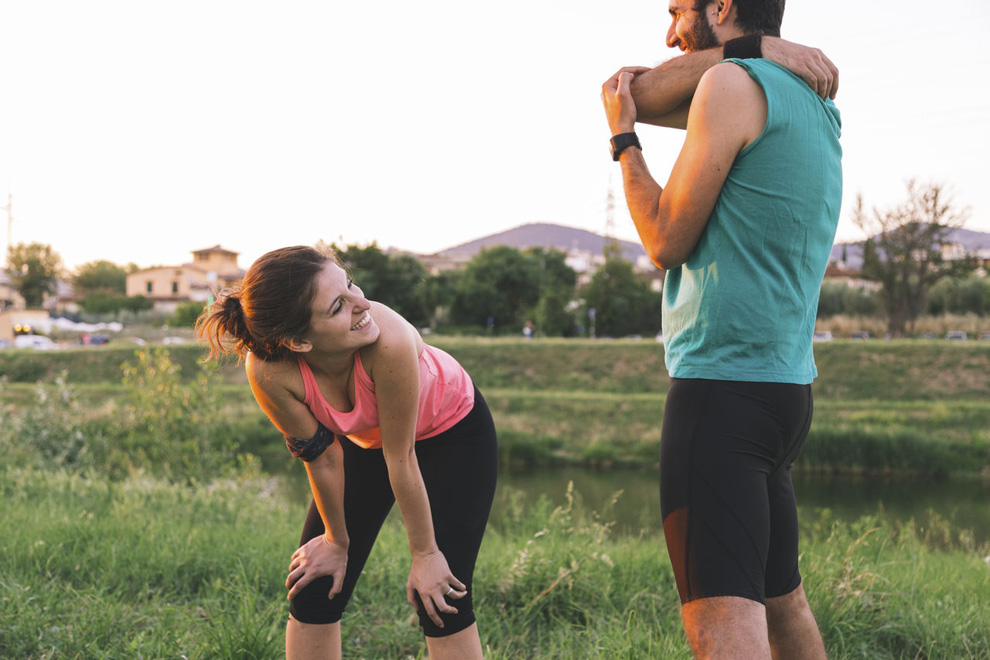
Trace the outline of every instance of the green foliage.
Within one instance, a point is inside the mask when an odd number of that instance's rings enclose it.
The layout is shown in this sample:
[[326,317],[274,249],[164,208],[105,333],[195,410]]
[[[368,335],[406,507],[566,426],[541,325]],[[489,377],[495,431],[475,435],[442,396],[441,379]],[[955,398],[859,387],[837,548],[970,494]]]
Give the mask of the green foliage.
[[566,254],[556,249],[546,250],[534,247],[529,249],[524,253],[539,264],[538,300],[531,313],[538,335],[547,337],[572,336],[576,334],[575,317],[568,307],[573,299],[577,276],[576,272],[566,264]]
[[206,305],[201,302],[190,301],[179,305],[169,319],[169,325],[176,327],[193,327],[196,321]]
[[86,434],[80,420],[81,411],[72,388],[66,381],[66,372],[56,375],[53,387],[48,388],[39,383],[34,388],[31,405],[20,407],[16,410],[8,404],[11,400],[6,379],[0,379],[0,400],[8,403],[0,408],[0,448],[6,459],[12,463],[31,464],[55,467],[78,467],[92,463],[92,455],[100,451],[99,443],[95,443]]
[[928,296],[927,312],[932,315],[955,314],[973,314],[982,317],[990,313],[990,278],[973,276],[963,278],[945,277],[938,281],[931,289]]
[[62,260],[50,245],[37,243],[10,245],[7,258],[7,269],[13,284],[25,301],[27,307],[40,307],[46,295],[54,292]]
[[162,348],[137,351],[136,362],[122,364],[123,376],[122,382],[129,393],[125,416],[130,432],[128,447],[128,461],[135,466],[156,465],[161,472],[182,478],[188,475],[192,478],[229,472],[235,460],[234,446],[229,439],[211,433],[218,402],[210,379],[212,367],[202,364],[198,378],[187,384],[181,381],[179,368],[169,357],[169,350]]
[[828,318],[839,315],[862,316],[874,316],[879,310],[876,294],[872,292],[859,287],[851,287],[843,283],[824,281],[821,287],[817,314],[818,318]]
[[585,303],[585,318],[590,318],[590,310],[595,309],[594,325],[596,337],[619,337],[631,335],[654,336],[660,329],[660,311],[662,295],[651,290],[649,284],[636,277],[632,264],[621,257],[621,248],[614,243],[606,247],[605,264],[595,272],[588,284],[581,293]]
[[[0,658],[279,658],[287,608],[283,583],[304,507],[291,516],[271,479],[243,476],[206,484],[176,484],[143,476],[112,482],[55,469],[15,468],[0,465],[0,540]],[[474,598],[485,657],[494,660],[688,657],[673,577],[660,533],[616,534],[609,508],[620,495],[584,506],[570,489],[562,507],[546,501],[524,502],[515,490],[501,492],[500,513],[491,520],[475,573]],[[951,521],[927,513],[904,525],[890,522],[880,513],[852,522],[839,522],[826,510],[814,516],[803,515],[801,569],[806,590],[831,659],[990,658],[990,568],[984,559],[990,552]],[[370,658],[426,657],[423,640],[404,601],[403,586],[408,572],[408,546],[402,524],[393,516],[384,526],[342,624],[345,657]]]
[[412,324],[420,327],[429,325],[431,313],[426,304],[426,285],[427,273],[418,260],[407,254],[386,254],[374,243],[368,246],[349,245],[342,249],[333,246],[340,261],[367,298],[383,303],[397,312]]
[[123,311],[138,312],[151,309],[153,305],[152,301],[141,295],[129,297],[114,292],[100,291],[94,291],[84,296],[79,302],[79,306],[84,312],[94,314],[111,314]]
[[452,311],[452,319],[455,323],[487,327],[490,318],[496,333],[517,333],[526,320],[526,316],[539,299],[540,270],[538,261],[514,248],[503,246],[496,246],[482,251],[470,261],[458,280],[457,289]]
[[97,260],[79,266],[73,279],[73,283],[77,294],[100,293],[115,293],[123,296],[126,292],[126,282],[127,270],[109,261],[103,260]]

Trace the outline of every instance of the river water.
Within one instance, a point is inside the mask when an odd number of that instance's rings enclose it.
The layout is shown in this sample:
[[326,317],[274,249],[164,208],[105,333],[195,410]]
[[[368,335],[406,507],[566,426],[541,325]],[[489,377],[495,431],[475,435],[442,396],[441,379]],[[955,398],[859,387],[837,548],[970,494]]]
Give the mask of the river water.
[[[950,521],[955,530],[972,530],[978,543],[990,542],[990,481],[977,479],[928,480],[916,479],[892,479],[822,475],[796,474],[792,477],[801,515],[816,515],[817,509],[829,508],[836,519],[851,521],[867,515],[878,515],[882,510],[884,518],[890,521],[906,522],[912,518],[920,525],[929,520],[929,510]],[[658,475],[652,470],[629,470],[597,471],[581,468],[559,468],[500,474],[499,490],[518,489],[524,493],[524,499],[546,496],[556,503],[564,503],[569,481],[585,507],[599,511],[617,490],[623,491],[614,506],[603,518],[615,520],[617,533],[638,533],[642,530],[659,532],[662,526],[660,521]]]
[[[972,530],[978,544],[990,542],[990,480],[973,478],[944,480],[892,479],[794,474],[794,487],[802,516],[817,515],[817,509],[830,509],[835,519],[850,521],[882,512],[888,521],[905,522],[913,518],[920,526],[927,523],[930,511],[950,521],[954,530]],[[513,495],[525,502],[534,502],[543,496],[558,504],[565,503],[568,484],[572,483],[578,504],[587,510],[601,512],[619,490],[623,493],[602,517],[603,521],[615,521],[614,532],[620,534],[661,533],[658,478],[654,470],[622,470],[600,471],[578,467],[517,471],[503,470],[500,474],[493,514],[495,518]],[[285,476],[287,497],[300,507],[300,525],[309,499],[308,484],[304,472],[300,470]]]

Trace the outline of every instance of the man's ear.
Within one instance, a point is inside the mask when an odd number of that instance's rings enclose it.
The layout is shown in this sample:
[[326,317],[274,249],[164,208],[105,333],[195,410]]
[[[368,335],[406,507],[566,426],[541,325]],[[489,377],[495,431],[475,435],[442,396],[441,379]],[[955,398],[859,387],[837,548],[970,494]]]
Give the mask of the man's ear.
[[303,353],[311,351],[313,347],[311,343],[307,341],[295,338],[291,338],[287,343],[287,346],[291,351],[296,352]]
[[716,24],[721,25],[726,24],[729,18],[730,13],[733,7],[733,0],[718,0],[716,8]]

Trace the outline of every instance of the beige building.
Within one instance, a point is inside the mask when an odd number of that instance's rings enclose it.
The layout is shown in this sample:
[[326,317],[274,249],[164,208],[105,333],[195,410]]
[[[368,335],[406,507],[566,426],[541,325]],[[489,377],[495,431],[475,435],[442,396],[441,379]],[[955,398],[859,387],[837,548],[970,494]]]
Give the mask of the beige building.
[[48,310],[30,309],[9,309],[0,313],[0,340],[4,340],[8,343],[12,343],[15,335],[22,333],[36,333],[39,325],[46,324],[50,317]]
[[128,297],[140,295],[152,301],[156,309],[173,310],[180,304],[192,301],[207,303],[215,292],[239,282],[245,272],[237,266],[238,253],[216,246],[193,252],[193,262],[179,266],[164,266],[141,270],[127,275],[125,292]]

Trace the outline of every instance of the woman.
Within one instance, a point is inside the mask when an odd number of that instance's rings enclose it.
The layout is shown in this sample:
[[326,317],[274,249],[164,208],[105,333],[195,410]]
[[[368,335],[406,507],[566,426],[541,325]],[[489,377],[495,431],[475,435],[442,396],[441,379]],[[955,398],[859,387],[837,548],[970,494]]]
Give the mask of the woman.
[[290,451],[305,462],[313,494],[299,549],[293,554],[286,583],[291,613],[286,632],[286,658],[340,658],[340,619],[386,515],[397,500],[407,531],[412,563],[406,587],[407,601],[417,609],[431,659],[483,657],[472,605],[472,574],[494,494],[497,464],[495,429],[487,406],[464,369],[448,354],[424,344],[417,331],[389,307],[367,300],[333,257],[300,245],[269,252],[252,264],[238,291],[222,294],[197,322],[198,336],[209,342],[212,358],[231,351],[245,358],[248,377],[257,402],[284,436]]

